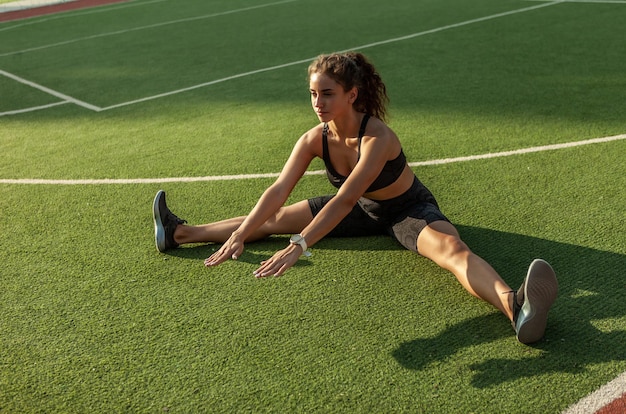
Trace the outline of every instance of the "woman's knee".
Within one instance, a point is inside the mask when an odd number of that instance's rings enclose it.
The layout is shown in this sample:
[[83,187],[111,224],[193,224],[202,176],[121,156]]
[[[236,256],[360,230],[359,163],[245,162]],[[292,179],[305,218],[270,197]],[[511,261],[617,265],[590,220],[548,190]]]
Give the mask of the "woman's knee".
[[462,241],[457,232],[443,232],[427,228],[418,240],[418,249],[421,254],[429,258],[445,268],[451,269],[461,263],[466,263],[468,258],[472,253],[467,245]]
[[461,260],[465,261],[472,253],[467,245],[457,236],[450,235],[445,237],[445,241],[444,254],[448,259],[448,260],[455,261]]

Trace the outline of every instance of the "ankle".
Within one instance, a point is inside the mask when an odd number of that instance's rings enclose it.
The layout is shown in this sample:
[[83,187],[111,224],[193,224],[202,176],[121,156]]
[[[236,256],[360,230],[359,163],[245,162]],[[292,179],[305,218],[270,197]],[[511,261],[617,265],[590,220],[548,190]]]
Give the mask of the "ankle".
[[515,313],[516,305],[519,307],[520,306],[517,302],[517,295],[515,291],[512,290],[510,291],[503,292],[503,294],[507,294],[507,315],[511,321],[513,321],[515,317]]
[[182,224],[178,224],[175,229],[172,237],[177,244],[183,244],[185,241],[186,236],[185,235],[186,232],[185,229],[186,226]]

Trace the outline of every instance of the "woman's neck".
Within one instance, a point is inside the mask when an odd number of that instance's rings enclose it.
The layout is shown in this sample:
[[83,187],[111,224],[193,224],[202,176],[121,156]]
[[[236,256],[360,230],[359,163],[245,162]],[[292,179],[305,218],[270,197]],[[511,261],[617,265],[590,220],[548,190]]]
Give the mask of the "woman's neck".
[[344,116],[336,118],[328,122],[329,128],[335,137],[342,139],[356,137],[358,134],[362,120],[365,114],[352,110]]

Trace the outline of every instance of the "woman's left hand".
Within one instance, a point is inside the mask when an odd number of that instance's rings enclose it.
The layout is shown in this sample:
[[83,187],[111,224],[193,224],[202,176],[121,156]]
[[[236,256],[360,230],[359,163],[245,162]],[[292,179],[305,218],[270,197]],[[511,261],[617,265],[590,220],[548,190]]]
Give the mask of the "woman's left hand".
[[302,252],[301,246],[291,245],[277,252],[269,259],[261,262],[261,266],[252,273],[258,278],[273,276],[280,276],[297,262]]

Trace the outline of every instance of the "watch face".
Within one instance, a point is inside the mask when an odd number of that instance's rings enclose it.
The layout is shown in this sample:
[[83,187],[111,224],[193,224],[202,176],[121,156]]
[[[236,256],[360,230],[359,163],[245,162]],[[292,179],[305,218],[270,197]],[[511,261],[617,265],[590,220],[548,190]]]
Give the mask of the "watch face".
[[294,235],[290,237],[290,242],[294,243],[298,243],[301,239],[302,241],[302,236],[298,235]]

